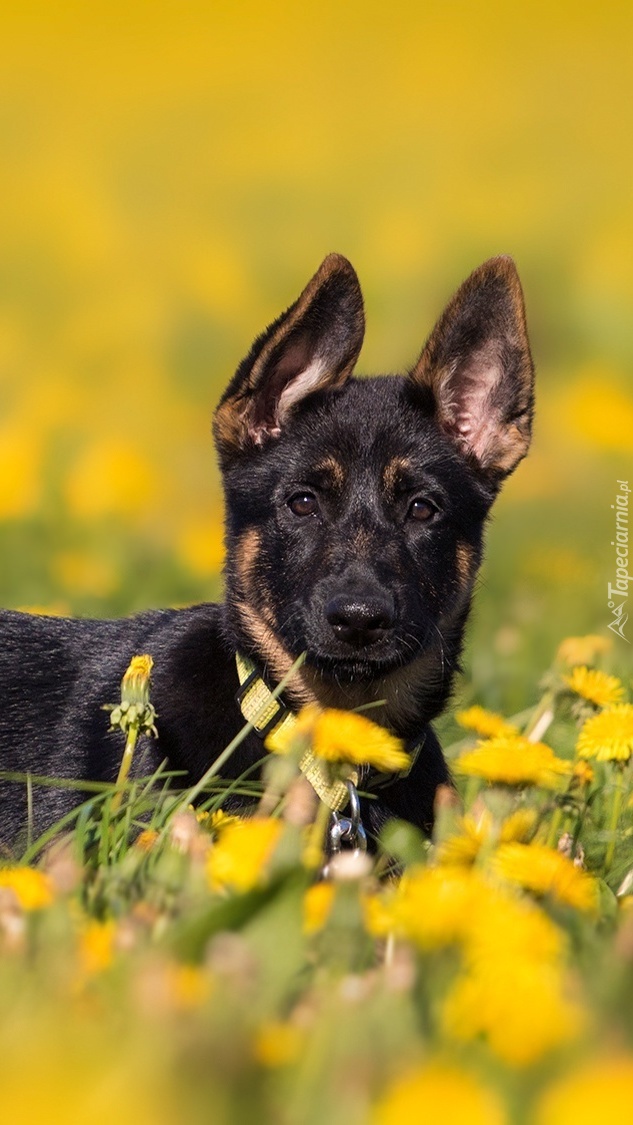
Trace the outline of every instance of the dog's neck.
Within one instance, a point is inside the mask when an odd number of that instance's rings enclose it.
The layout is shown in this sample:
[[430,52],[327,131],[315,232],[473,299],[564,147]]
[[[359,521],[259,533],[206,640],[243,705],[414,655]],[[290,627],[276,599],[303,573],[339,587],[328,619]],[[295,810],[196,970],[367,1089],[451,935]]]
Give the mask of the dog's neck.
[[[371,707],[369,714],[372,720],[404,738],[413,736],[440,712],[448,696],[455,667],[439,660],[436,652],[429,650],[407,665],[369,680],[345,681],[329,677],[306,663],[294,672],[284,690],[284,698],[293,711],[315,701],[322,707],[353,710],[372,704],[383,704]],[[291,672],[295,659],[286,649],[271,627],[252,605],[242,602],[237,605],[241,636],[234,638],[235,646],[247,652],[256,662],[269,683],[274,687]]]
[[379,676],[374,681],[336,682],[323,676],[307,664],[300,669],[302,685],[321,706],[349,710],[353,710],[375,704],[368,712],[368,717],[402,737],[411,737],[430,721],[441,709],[451,685],[438,683],[436,655],[425,653],[409,664]]

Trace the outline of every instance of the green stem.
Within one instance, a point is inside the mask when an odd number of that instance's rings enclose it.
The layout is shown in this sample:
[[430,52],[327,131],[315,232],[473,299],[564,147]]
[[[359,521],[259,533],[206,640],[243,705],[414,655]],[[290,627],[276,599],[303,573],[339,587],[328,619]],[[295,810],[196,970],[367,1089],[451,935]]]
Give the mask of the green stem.
[[120,766],[115,786],[116,791],[112,799],[111,808],[112,812],[117,812],[121,804],[123,794],[123,790],[128,777],[134,755],[139,733],[139,725],[135,722],[128,729],[125,747]]
[[324,843],[331,812],[330,808],[320,799],[315,819],[311,827],[305,851],[305,862],[307,867],[311,869],[318,869],[323,862],[325,849]]
[[553,814],[546,842],[546,845],[551,848],[555,848],[557,845],[559,833],[563,816],[563,810],[561,806],[557,805]]
[[554,707],[556,699],[556,693],[550,690],[545,693],[536,707],[526,727],[523,732],[523,736],[531,741],[540,741],[554,718]]
[[480,787],[478,778],[473,777],[469,777],[466,784],[464,799],[464,809],[466,813],[470,812],[479,792]]
[[71,825],[73,821],[78,820],[82,813],[105,800],[111,791],[110,785],[108,788],[89,800],[75,807],[42,833],[26,850],[20,859],[23,864],[32,863],[35,858],[67,825]]
[[624,782],[622,769],[618,767],[617,776],[617,780],[614,792],[609,825],[609,842],[605,859],[605,875],[610,870],[614,856],[617,834],[617,828],[619,820],[624,792]]

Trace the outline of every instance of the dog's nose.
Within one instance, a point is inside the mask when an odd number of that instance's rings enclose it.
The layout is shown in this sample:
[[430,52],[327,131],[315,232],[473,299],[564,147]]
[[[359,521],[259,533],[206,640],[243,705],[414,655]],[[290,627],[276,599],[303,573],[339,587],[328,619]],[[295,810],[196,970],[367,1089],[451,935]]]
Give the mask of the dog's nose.
[[325,615],[336,637],[344,642],[359,648],[372,644],[379,640],[394,626],[394,611],[393,604],[385,598],[352,596],[343,594],[332,597],[325,607]]

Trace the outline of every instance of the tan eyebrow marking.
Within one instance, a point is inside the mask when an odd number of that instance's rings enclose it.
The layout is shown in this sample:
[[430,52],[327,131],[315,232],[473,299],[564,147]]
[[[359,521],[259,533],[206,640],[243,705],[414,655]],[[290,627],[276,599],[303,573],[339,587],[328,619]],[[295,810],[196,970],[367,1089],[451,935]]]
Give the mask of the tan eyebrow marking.
[[314,472],[328,474],[331,478],[333,486],[340,489],[343,485],[345,480],[345,471],[343,466],[333,455],[328,455],[314,467]]
[[410,470],[411,466],[409,460],[399,455],[392,458],[386,465],[383,471],[383,484],[386,490],[392,494],[395,492],[396,484],[399,476]]

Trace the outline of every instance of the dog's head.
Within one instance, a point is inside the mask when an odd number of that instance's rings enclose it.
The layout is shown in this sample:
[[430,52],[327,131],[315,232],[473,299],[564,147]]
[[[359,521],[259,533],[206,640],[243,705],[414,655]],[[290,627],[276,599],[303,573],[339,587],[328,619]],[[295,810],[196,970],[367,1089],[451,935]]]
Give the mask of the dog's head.
[[330,254],[296,302],[258,338],[227,389],[215,414],[214,433],[224,475],[227,504],[227,597],[230,620],[241,645],[281,674],[291,659],[307,651],[307,667],[325,683],[342,685],[382,680],[403,667],[419,663],[443,681],[430,710],[441,707],[456,664],[481,551],[484,520],[501,483],[528,451],[533,403],[533,375],[520,282],[512,259],[500,256],[485,263],[466,280],[445,309],[413,369],[406,375],[358,379],[351,377],[364,336],[363,301],[356,273],[345,258]]

